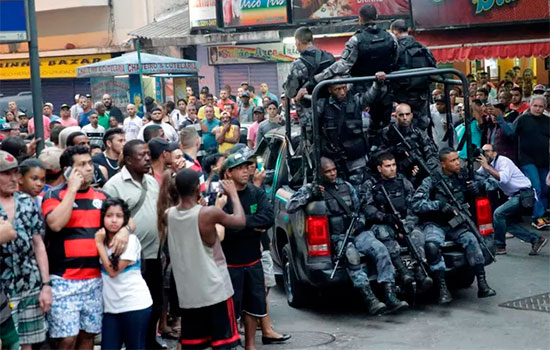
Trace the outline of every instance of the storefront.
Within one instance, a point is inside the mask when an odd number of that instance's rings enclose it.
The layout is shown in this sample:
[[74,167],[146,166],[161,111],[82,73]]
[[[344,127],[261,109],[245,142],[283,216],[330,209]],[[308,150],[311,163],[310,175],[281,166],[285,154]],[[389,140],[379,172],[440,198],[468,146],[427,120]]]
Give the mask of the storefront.
[[234,95],[241,82],[245,81],[255,88],[258,95],[260,83],[267,83],[271,92],[280,97],[282,83],[286,78],[291,62],[299,56],[299,52],[295,48],[294,44],[274,43],[271,44],[216,46],[208,47],[208,60],[207,64],[214,68],[216,80],[215,84],[217,92],[228,84],[231,88]]
[[500,82],[507,71],[518,65],[522,71],[528,68],[533,70],[536,82],[548,85],[549,81],[548,60],[550,53],[550,38],[548,33],[550,17],[549,4],[547,0],[536,0],[507,2],[488,0],[473,3],[468,0],[451,0],[436,5],[430,0],[418,0],[413,2],[411,9],[415,38],[431,49],[438,62],[448,63],[465,73],[476,73],[483,70],[489,73],[493,82]]
[[[65,103],[70,104],[74,103],[74,95],[78,93],[83,94],[91,93],[90,83],[89,79],[80,79],[76,78],[76,69],[81,66],[106,60],[112,58],[111,54],[99,54],[95,55],[44,57],[40,57],[42,85],[43,102],[50,102],[54,104],[54,113],[58,113],[61,105]],[[23,92],[31,92],[30,79],[29,59],[8,59],[6,60],[0,60],[0,94],[7,96],[11,96]]]

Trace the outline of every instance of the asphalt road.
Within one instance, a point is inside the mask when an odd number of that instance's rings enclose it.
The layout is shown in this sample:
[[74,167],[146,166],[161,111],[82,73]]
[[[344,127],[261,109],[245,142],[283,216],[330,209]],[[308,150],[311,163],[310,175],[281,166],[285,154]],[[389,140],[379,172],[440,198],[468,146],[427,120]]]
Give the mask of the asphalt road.
[[[520,310],[498,306],[504,302],[550,292],[550,244],[544,247],[539,256],[529,256],[530,245],[513,238],[508,240],[508,255],[498,256],[497,262],[486,268],[489,285],[498,292],[494,298],[477,299],[477,287],[475,283],[469,288],[453,292],[453,302],[443,307],[429,301],[417,302],[414,307],[400,314],[374,317],[366,315],[359,299],[354,293],[340,293],[324,299],[307,309],[294,309],[287,305],[283,289],[279,287],[274,289],[270,297],[271,317],[277,331],[292,334],[293,338],[285,345],[262,346],[258,335],[258,348],[275,350],[313,348],[320,349],[550,349],[550,312]],[[549,231],[541,233],[548,237]],[[546,306],[550,311],[550,302]]]

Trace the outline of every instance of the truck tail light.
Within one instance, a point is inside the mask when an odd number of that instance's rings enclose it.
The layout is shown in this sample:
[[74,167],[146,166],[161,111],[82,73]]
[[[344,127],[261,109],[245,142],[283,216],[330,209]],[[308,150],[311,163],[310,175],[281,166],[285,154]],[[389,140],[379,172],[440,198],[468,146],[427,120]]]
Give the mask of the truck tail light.
[[327,216],[308,216],[306,223],[306,230],[307,244],[308,252],[309,256],[330,256],[330,236],[328,226],[328,220]]
[[482,236],[487,236],[493,233],[494,229],[493,228],[492,212],[489,200],[488,198],[478,197],[476,200],[476,208],[477,220],[478,228]]

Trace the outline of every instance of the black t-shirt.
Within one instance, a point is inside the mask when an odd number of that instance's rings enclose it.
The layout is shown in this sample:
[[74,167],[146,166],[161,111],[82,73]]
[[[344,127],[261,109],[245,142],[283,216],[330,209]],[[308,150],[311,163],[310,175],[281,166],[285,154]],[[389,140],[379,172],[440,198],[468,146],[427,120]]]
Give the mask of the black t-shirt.
[[111,178],[118,172],[120,168],[118,164],[118,160],[114,160],[106,157],[104,152],[96,154],[92,157],[92,161],[96,164],[104,166],[107,169],[109,178]]
[[[239,265],[248,264],[261,259],[260,243],[262,232],[254,229],[268,229],[273,225],[274,221],[273,207],[263,189],[254,186],[249,184],[244,190],[238,192],[239,198],[243,207],[246,217],[246,227],[239,230],[227,229],[222,246],[226,259],[228,265]],[[229,198],[224,210],[227,213],[232,214],[233,210],[231,201]]]
[[114,106],[112,106],[111,109],[108,110],[109,114],[109,116],[115,117],[117,121],[118,122],[122,124],[124,121],[124,117],[121,111],[118,107]]
[[535,116],[528,112],[518,117],[516,121],[516,134],[518,137],[519,162],[520,166],[531,164],[541,167],[548,168],[549,164],[549,155],[548,157],[550,134],[550,118],[544,115],[539,116]]

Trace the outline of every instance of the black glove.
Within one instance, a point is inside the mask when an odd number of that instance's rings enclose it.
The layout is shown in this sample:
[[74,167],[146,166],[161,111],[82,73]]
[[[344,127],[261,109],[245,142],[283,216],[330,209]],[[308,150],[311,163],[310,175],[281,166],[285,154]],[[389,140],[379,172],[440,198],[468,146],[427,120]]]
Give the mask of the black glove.
[[466,184],[467,191],[473,195],[475,196],[480,195],[480,189],[478,185],[475,181],[471,181]]
[[448,215],[450,214],[455,215],[455,213],[454,209],[450,204],[446,203],[445,202],[440,210],[443,213]]

